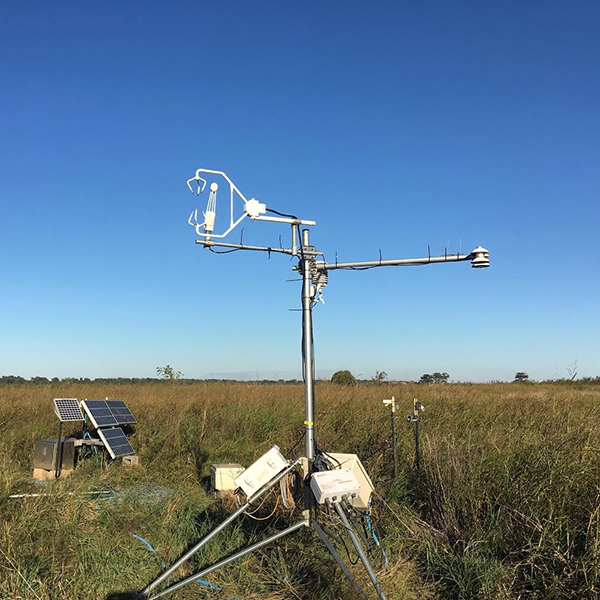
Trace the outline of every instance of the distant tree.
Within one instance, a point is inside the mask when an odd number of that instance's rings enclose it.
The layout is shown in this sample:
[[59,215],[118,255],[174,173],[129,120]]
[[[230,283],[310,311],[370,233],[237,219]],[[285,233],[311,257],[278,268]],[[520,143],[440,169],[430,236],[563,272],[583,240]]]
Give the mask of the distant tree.
[[372,377],[371,381],[376,384],[380,385],[385,382],[388,376],[386,372],[384,371],[376,371],[375,375]]
[[569,381],[573,381],[577,378],[578,374],[579,366],[579,361],[577,357],[576,357],[571,364],[567,367],[567,371],[569,376]]
[[527,382],[529,379],[528,373],[524,372],[517,372],[515,375],[514,382]]
[[162,367],[156,367],[157,376],[162,379],[167,380],[173,381],[181,379],[184,373],[177,371],[169,365]]
[[356,380],[352,373],[348,370],[342,370],[334,373],[331,378],[331,382],[335,384],[342,385],[356,385]]
[[420,379],[419,382],[421,384],[430,384],[434,383],[434,379],[432,375],[430,374],[423,374]]
[[48,378],[39,376],[35,376],[37,377],[32,377],[30,380],[31,383],[36,384],[48,384],[49,382]]
[[19,384],[26,383],[26,379],[20,376],[8,375],[6,376],[2,376],[0,379],[0,383],[13,384]]
[[445,372],[444,373],[434,372],[432,378],[433,376],[433,382],[438,384],[443,383],[447,383],[449,378],[449,374]]

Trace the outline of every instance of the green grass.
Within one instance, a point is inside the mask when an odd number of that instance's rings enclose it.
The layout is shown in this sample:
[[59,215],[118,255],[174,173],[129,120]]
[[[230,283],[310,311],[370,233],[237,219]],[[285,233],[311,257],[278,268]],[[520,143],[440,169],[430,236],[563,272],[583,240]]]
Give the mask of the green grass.
[[[319,445],[329,451],[358,453],[376,485],[372,517],[391,562],[387,570],[376,551],[371,556],[389,599],[571,599],[600,598],[600,386],[491,384],[422,386],[413,385],[340,387],[319,382],[316,389]],[[233,509],[214,500],[206,485],[211,463],[238,462],[247,465],[277,442],[284,453],[302,437],[303,393],[300,385],[213,384],[116,386],[88,385],[0,385],[0,599],[110,598],[115,593],[141,589],[160,573],[160,560],[171,563]],[[34,440],[56,436],[57,424],[51,405],[52,397],[107,397],[126,399],[139,422],[131,442],[142,458],[142,467],[127,469],[116,463],[108,469],[90,459],[70,477],[45,485],[31,484]],[[352,600],[356,596],[313,533],[304,531],[206,577],[227,592],[220,595],[194,584],[178,594],[178,598],[228,597],[273,599]],[[279,527],[295,522],[299,517],[279,508],[271,522],[242,520],[208,545],[177,577],[187,575]],[[400,400],[399,438],[400,474],[393,481],[388,410],[380,401],[393,394]],[[403,421],[415,396],[427,406],[421,422],[422,469],[414,471],[412,426]],[[85,493],[99,488],[116,490],[113,500],[95,500]],[[35,491],[49,494],[40,498],[8,499],[9,494]],[[158,557],[131,535],[140,535],[155,547]],[[369,585],[361,568],[353,567],[362,584]],[[304,454],[303,441],[292,454]]]

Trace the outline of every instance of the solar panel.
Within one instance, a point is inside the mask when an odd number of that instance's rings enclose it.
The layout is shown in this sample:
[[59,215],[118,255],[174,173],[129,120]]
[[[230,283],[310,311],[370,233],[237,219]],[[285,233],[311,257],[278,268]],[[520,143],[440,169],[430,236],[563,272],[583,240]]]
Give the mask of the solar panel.
[[82,406],[95,428],[116,426],[121,425],[135,424],[137,422],[123,400],[83,400]]
[[126,424],[136,424],[136,420],[124,401],[120,400],[108,400],[107,404],[119,425]]
[[135,454],[135,452],[129,443],[123,431],[119,426],[114,428],[104,429],[99,429],[98,433],[108,451],[113,459],[124,456]]
[[54,410],[60,422],[72,422],[83,421],[83,414],[76,398],[56,398],[53,400],[54,404]]
[[89,417],[94,428],[114,426],[119,425],[108,406],[105,400],[85,400],[80,404]]

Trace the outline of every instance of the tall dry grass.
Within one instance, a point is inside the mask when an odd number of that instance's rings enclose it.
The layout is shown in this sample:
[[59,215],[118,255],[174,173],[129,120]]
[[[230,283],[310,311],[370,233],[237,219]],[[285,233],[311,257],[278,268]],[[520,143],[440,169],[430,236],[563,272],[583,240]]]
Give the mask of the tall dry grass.
[[[600,387],[514,384],[417,386],[410,385],[337,387],[320,381],[316,386],[317,440],[323,450],[358,453],[377,486],[372,515],[391,563],[386,571],[376,552],[372,556],[390,598],[597,598],[600,581],[600,443]],[[211,463],[238,462],[247,465],[277,442],[283,452],[298,444],[288,456],[304,454],[302,386],[239,384],[100,386],[96,385],[0,386],[0,598],[106,598],[119,591],[140,589],[160,572],[160,560],[172,561],[228,512],[228,508],[216,502],[205,487]],[[56,436],[57,422],[51,407],[52,397],[125,398],[139,421],[132,443],[144,462],[140,469],[127,470],[116,464],[108,468],[91,459],[67,479],[43,486],[30,484],[34,440]],[[210,580],[238,598],[353,599],[353,593],[310,532],[288,538],[281,547],[263,551],[216,574]],[[414,470],[412,427],[399,420],[400,474],[395,481],[392,476],[389,413],[380,401],[393,393],[408,413],[415,395],[427,406],[422,419],[422,469]],[[200,554],[190,569],[233,551],[271,525],[283,527],[292,517],[279,509],[274,523],[242,522]],[[107,488],[117,490],[113,500],[93,500],[83,492]],[[50,495],[28,500],[7,499],[8,494],[35,489]],[[207,589],[194,585],[178,597],[204,597]],[[158,558],[131,534],[140,535],[154,545]]]

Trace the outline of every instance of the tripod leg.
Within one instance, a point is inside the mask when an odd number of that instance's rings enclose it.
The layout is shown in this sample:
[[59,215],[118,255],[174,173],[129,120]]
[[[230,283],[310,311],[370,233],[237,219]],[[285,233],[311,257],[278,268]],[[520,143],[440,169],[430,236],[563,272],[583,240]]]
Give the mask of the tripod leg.
[[349,522],[344,509],[338,501],[334,505],[337,512],[355,548],[360,559],[363,564],[372,583],[375,588],[380,600],[388,600],[382,589],[377,577],[364,551],[363,550],[359,540]]
[[328,549],[343,572],[346,577],[352,584],[363,600],[367,600],[368,597],[360,585],[356,580],[327,536],[317,521],[313,520],[311,522],[317,533]]
[[151,591],[166,579],[203,546],[228,525],[250,507],[253,502],[271,489],[284,477],[295,468],[299,461],[296,460],[273,479],[249,500],[212,531],[198,542],[195,546],[188,551],[170,567],[164,571],[161,575],[146,587],[143,591],[138,594],[137,598],[143,598],[149,595]]
[[279,539],[308,525],[304,520],[290,527],[277,533],[238,552],[176,583],[153,595],[149,600],[155,600],[171,593],[189,584],[194,582],[208,574],[227,565],[232,562]]

